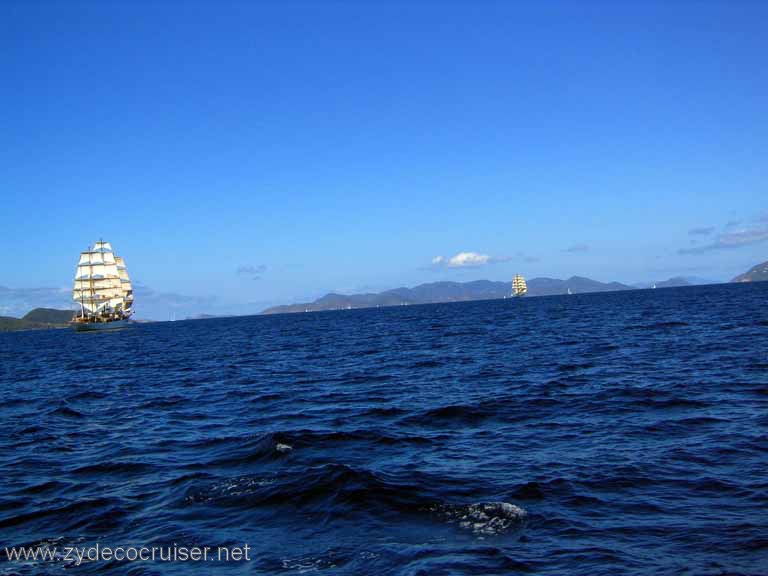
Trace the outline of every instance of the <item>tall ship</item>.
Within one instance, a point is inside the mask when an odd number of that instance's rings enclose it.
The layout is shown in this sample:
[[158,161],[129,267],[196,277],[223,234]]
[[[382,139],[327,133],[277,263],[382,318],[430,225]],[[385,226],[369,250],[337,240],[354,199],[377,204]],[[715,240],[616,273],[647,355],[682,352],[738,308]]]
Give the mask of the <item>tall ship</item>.
[[71,323],[77,331],[115,329],[126,326],[133,311],[133,290],[124,259],[114,253],[111,244],[100,240],[87,250],[81,253],[74,279],[73,300],[81,306]]
[[527,285],[525,280],[522,275],[516,274],[513,279],[512,286],[512,296],[516,297],[520,297],[524,296],[527,292]]

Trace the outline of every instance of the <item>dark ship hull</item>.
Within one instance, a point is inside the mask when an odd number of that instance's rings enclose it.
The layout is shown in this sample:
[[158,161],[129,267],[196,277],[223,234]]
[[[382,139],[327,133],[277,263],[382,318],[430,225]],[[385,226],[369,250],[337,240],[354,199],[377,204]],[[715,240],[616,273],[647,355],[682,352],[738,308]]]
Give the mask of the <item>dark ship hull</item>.
[[104,322],[72,322],[71,325],[75,331],[99,331],[112,330],[124,328],[130,326],[130,320],[128,318]]

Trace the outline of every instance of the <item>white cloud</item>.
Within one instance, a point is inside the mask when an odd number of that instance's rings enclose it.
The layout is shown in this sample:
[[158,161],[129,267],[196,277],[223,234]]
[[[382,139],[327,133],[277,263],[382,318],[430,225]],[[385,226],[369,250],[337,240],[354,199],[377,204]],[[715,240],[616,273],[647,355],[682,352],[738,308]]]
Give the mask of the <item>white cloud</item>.
[[461,252],[448,259],[447,265],[450,267],[471,267],[486,265],[491,259],[491,256],[474,252]]
[[466,268],[479,267],[488,264],[510,261],[511,257],[495,257],[485,254],[469,251],[462,251],[450,257],[438,256],[433,257],[431,261],[431,269],[436,269],[444,267],[451,268]]
[[516,259],[520,260],[526,263],[536,263],[541,261],[541,258],[521,252],[517,252]]

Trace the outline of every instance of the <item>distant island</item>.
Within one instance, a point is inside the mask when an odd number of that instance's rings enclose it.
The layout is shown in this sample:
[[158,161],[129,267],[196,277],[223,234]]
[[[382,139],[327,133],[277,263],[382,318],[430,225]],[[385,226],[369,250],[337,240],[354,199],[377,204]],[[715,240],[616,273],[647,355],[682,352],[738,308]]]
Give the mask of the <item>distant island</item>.
[[638,283],[632,284],[633,288],[643,289],[656,287],[657,288],[667,288],[688,286],[710,284],[715,284],[720,283],[715,280],[711,280],[695,277],[682,277],[678,276],[666,280],[648,283]]
[[59,328],[67,327],[69,322],[72,320],[74,312],[71,310],[62,310],[47,308],[35,308],[24,316],[20,318],[0,316],[0,331],[8,331],[42,329]]
[[730,281],[735,283],[749,282],[768,281],[768,260],[755,266],[746,272],[735,277]]
[[[373,293],[346,295],[330,293],[312,302],[277,306],[266,309],[261,314],[295,313],[299,312],[362,308],[493,299],[501,299],[510,295],[511,283],[485,280],[479,280],[464,283],[445,281],[422,284],[412,288],[399,288],[378,293]],[[565,280],[542,277],[527,280],[528,296],[542,296],[604,292],[637,289],[654,285],[631,286],[617,282],[606,283],[579,276],[574,276]],[[678,277],[656,283],[657,288],[687,286],[697,284],[696,280]]]

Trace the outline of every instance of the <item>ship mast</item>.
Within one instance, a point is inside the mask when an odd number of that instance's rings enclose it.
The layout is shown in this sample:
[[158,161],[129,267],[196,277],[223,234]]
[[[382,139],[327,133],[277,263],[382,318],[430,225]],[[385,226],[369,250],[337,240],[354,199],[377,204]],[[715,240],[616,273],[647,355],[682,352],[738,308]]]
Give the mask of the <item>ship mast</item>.
[[[79,291],[81,310],[81,318],[85,318],[84,296],[84,292],[82,289],[82,284],[79,285],[80,291]],[[78,286],[77,282],[77,278],[78,274],[76,271],[76,287]],[[90,252],[90,246],[86,249]]]
[[89,307],[92,309],[88,311],[92,313],[94,294],[93,279],[93,273],[92,256],[91,252],[92,248],[89,244],[88,249],[88,277],[89,299]]

